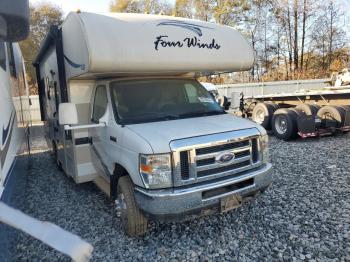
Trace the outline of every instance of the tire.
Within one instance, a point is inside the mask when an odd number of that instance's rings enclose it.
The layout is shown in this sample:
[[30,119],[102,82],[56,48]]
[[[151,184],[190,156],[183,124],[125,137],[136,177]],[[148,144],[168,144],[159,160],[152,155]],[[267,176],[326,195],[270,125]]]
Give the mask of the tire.
[[338,107],[343,109],[344,111],[344,119],[346,116],[346,114],[350,113],[350,106],[346,105],[340,105],[342,106],[338,106]]
[[328,121],[335,121],[336,123],[336,127],[340,127],[344,125],[346,111],[344,108],[336,106],[323,106],[322,108],[318,110],[317,115],[322,121],[324,124]]
[[267,104],[272,106],[273,108],[273,112],[275,112],[278,108],[279,110],[279,105],[272,103],[267,103]]
[[272,118],[272,129],[275,136],[280,139],[287,141],[291,140],[297,137],[297,130],[298,132],[297,126],[297,122],[296,120],[298,115],[297,110],[279,109],[277,110],[276,110]]
[[273,114],[277,107],[277,106],[274,105],[270,103],[264,103],[258,102],[253,109],[252,114],[252,120],[257,123],[264,127],[265,129],[270,130],[271,128],[271,121]]
[[119,205],[123,205],[121,209],[121,216],[122,226],[127,235],[132,236],[137,236],[145,234],[147,231],[148,222],[146,217],[142,213],[138,207],[134,197],[134,186],[129,176],[123,176],[119,178],[117,188],[117,196]]
[[315,115],[317,115],[317,113],[320,108],[320,107],[316,105],[305,104],[301,104],[295,107],[298,111],[299,110],[303,112],[308,116]]

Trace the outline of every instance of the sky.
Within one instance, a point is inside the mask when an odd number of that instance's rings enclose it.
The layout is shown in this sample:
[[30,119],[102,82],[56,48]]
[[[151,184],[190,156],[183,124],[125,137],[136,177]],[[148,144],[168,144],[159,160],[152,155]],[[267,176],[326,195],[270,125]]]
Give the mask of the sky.
[[[79,9],[82,11],[99,13],[100,12],[108,12],[109,5],[111,1],[112,0],[30,0],[30,3],[35,4],[35,3],[44,2],[49,2],[53,3],[58,6],[61,7],[64,13],[67,14],[71,11],[77,11],[75,10]],[[176,1],[174,0],[167,0],[171,3],[173,3]]]

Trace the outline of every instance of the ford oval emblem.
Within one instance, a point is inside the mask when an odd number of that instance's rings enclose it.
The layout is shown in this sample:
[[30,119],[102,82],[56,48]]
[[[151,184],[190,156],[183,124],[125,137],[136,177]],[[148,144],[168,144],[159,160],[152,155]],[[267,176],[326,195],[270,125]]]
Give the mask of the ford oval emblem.
[[235,158],[235,154],[233,153],[224,153],[216,157],[216,161],[220,163],[226,163],[231,161]]

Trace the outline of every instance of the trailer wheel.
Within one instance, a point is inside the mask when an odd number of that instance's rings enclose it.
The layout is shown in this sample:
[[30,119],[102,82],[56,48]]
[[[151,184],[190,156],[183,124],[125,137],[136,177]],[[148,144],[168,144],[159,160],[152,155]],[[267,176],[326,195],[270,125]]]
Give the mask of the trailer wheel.
[[341,127],[344,123],[345,117],[345,113],[346,113],[345,109],[340,107],[334,106],[324,106],[318,111],[317,116],[323,121],[321,122],[325,125],[327,125],[327,122],[331,121],[333,122],[334,121],[336,126],[334,127]]
[[264,127],[265,129],[270,130],[271,128],[271,119],[276,108],[273,104],[268,103],[264,103],[258,102],[253,109],[252,114],[252,120],[257,123]]
[[278,109],[274,114],[272,120],[272,129],[275,136],[280,139],[287,141],[293,139],[297,137],[297,122],[296,120],[297,116],[297,112],[286,109]]
[[273,112],[277,110],[278,108],[279,110],[279,105],[272,103],[267,103],[267,104],[272,106],[273,108]]
[[320,108],[320,107],[316,105],[305,104],[301,104],[295,107],[296,109],[301,111],[305,113],[307,116],[316,115],[318,111]]
[[134,195],[134,186],[129,176],[123,176],[119,178],[117,188],[117,208],[120,209],[122,226],[125,232],[130,236],[135,236],[142,235],[146,233],[148,224],[147,219],[142,213],[138,207],[135,200]]

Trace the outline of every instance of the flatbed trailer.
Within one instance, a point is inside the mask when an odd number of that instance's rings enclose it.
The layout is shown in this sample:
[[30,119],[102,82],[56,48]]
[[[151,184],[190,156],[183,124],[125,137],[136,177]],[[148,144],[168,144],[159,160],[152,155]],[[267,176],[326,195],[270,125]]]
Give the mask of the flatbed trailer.
[[[277,137],[284,140],[290,140],[299,136],[303,138],[330,135],[339,132],[345,132],[350,131],[350,84],[337,86],[322,86],[321,88],[305,89],[301,89],[293,92],[277,93],[277,87],[276,92],[268,94],[258,94],[246,95],[242,88],[235,90],[235,88],[231,88],[231,113],[245,117],[250,118],[261,125],[268,130],[272,130],[273,134]],[[220,86],[219,90],[225,88],[225,86]]]

